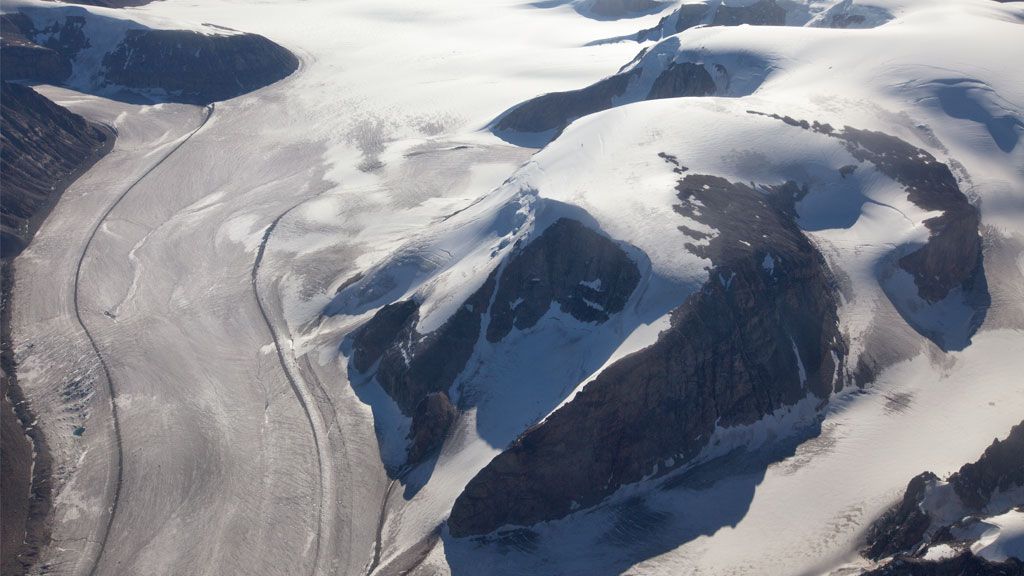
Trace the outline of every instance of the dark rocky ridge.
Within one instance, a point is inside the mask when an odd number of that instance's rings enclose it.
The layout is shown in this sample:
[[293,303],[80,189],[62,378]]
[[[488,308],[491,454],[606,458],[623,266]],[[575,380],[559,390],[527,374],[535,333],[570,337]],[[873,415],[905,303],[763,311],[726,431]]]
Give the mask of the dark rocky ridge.
[[[568,125],[575,120],[626,102],[613,102],[639,81],[641,74],[641,61],[650,51],[646,48],[617,73],[582,89],[545,94],[523,102],[507,110],[490,125],[493,132],[512,142],[529,142],[520,136],[526,134],[544,135],[546,140],[554,139]],[[734,6],[713,2],[705,4],[684,4],[662,19],[656,27],[636,33],[635,41],[641,42],[660,39],[698,25],[724,26],[753,25],[786,25],[786,11],[774,0],[759,0],[747,6]],[[705,63],[692,61],[672,61],[665,66],[644,94],[640,94],[634,99],[647,100],[662,98],[711,96],[721,92]],[[720,65],[715,65],[715,71],[728,77],[729,71]]]
[[924,472],[911,480],[900,503],[889,510],[871,527],[868,536],[868,543],[863,555],[876,560],[902,552],[912,550],[920,544],[931,524],[930,516],[921,508],[927,486],[939,479],[934,473]]
[[441,447],[446,437],[451,425],[457,417],[457,411],[445,392],[435,392],[427,395],[419,402],[413,415],[409,437],[410,442],[407,454],[407,462],[414,463],[422,461],[428,455]]
[[780,26],[785,24],[786,12],[775,0],[760,0],[747,6],[718,5],[712,21],[712,26],[737,26],[745,24],[756,25],[771,25]]
[[685,4],[660,20],[655,27],[637,32],[636,39],[639,43],[648,40],[657,40],[702,24],[714,26],[763,25],[773,25],[780,26],[786,24],[786,11],[774,0],[759,0],[747,6],[731,6],[713,2],[705,4]]
[[65,187],[110,149],[114,139],[111,134],[89,123],[83,118],[55,104],[26,86],[2,82],[2,117],[0,169],[4,175],[3,194],[0,198],[0,242],[3,257],[13,257],[24,248]]
[[[442,326],[427,334],[420,334],[416,329],[419,318],[419,304],[398,303],[380,311],[353,338],[354,358],[359,358],[362,366],[379,361],[376,373],[377,380],[388,395],[397,403],[403,414],[412,415],[418,405],[428,394],[447,391],[468,361],[481,332],[481,318],[487,307],[494,289],[495,280],[493,273],[479,290],[463,304]],[[386,347],[381,348],[383,337],[392,336]]]
[[[159,30],[140,27],[127,30],[115,48],[103,56],[100,69],[87,71],[94,79],[91,85],[74,87],[118,98],[182,102],[202,104],[236,97],[285,78],[298,68],[299,60],[287,50],[262,36],[251,34],[205,34],[188,30]],[[91,27],[100,28],[123,25],[109,17],[91,13],[81,8],[72,13],[67,9],[53,8],[53,20],[43,29],[37,29],[31,18],[22,13],[5,14],[2,18],[2,49],[5,79],[58,84],[70,78],[79,51],[92,45],[83,30],[88,20]]]
[[[824,402],[841,382],[845,344],[838,330],[837,301],[825,261],[794,223],[793,202],[803,191],[793,184],[758,190],[713,176],[689,175],[680,182],[678,212],[721,230],[706,246],[689,245],[689,249],[714,261],[709,281],[672,313],[670,328],[651,346],[612,364],[568,403],[526,432],[475,476],[455,502],[448,524],[453,537],[485,534],[506,525],[524,525],[564,517],[577,507],[591,507],[623,485],[639,481],[674,458],[676,468],[696,456],[709,441],[717,425],[727,427],[753,423],[812,394]],[[694,199],[706,206],[699,216],[694,210]]]
[[943,211],[942,215],[924,221],[931,234],[929,240],[923,247],[903,257],[900,261],[901,267],[913,275],[920,296],[926,301],[934,302],[945,298],[949,291],[972,278],[980,269],[982,250],[981,236],[979,232],[980,216],[977,210],[960,190],[955,178],[947,166],[939,162],[930,154],[899,139],[882,133],[845,127],[837,136],[845,141],[849,150],[858,160],[870,162],[882,173],[903,185],[907,191],[909,200],[922,209],[930,211]]
[[[483,315],[490,312],[491,319],[486,336],[490,342],[499,342],[514,328],[524,329],[534,326],[551,306],[557,303],[562,311],[583,322],[601,323],[622,309],[639,282],[639,271],[623,250],[612,241],[574,220],[558,219],[529,244],[517,248],[503,267],[493,272],[482,286],[439,328],[426,335],[418,333],[419,304],[411,300],[385,305],[353,336],[352,368],[364,373],[377,364],[376,377],[382,387],[405,414],[413,416],[413,443],[434,444],[421,438],[434,438],[435,434],[422,431],[446,429],[449,423],[434,422],[435,416],[448,420],[448,412],[437,393],[447,402],[447,392],[465,367],[481,335]],[[429,451],[410,447],[410,464]],[[430,405],[422,403],[431,396]]]
[[650,100],[676,97],[681,96],[702,96],[715,94],[717,88],[711,76],[703,65],[686,62],[672,62],[654,81],[645,99]]
[[502,340],[514,327],[521,330],[534,326],[553,304],[557,303],[562,311],[583,322],[604,323],[613,314],[622,310],[639,281],[639,271],[623,250],[609,240],[574,220],[562,219],[552,225],[535,241],[529,244],[511,259],[501,274],[498,290],[490,310],[491,319],[487,332],[488,341],[495,342]]
[[620,96],[626,91],[631,80],[639,75],[639,70],[635,69],[630,71],[613,75],[585,88],[570,91],[545,94],[517,105],[501,115],[494,123],[494,130],[538,133],[553,130],[560,131],[575,119],[612,107],[613,98]]
[[6,79],[28,80],[56,84],[62,82],[71,75],[72,67],[70,60],[52,48],[36,44],[31,38],[35,33],[34,26],[28,17],[20,13],[0,14],[0,66]]
[[913,276],[920,297],[928,302],[935,302],[946,297],[952,289],[961,286],[970,291],[978,275],[983,275],[982,260],[982,239],[979,232],[980,218],[978,211],[961,191],[949,167],[926,151],[888,134],[848,127],[838,130],[827,124],[794,119],[790,117],[750,111],[751,114],[766,116],[780,120],[790,125],[830,136],[842,140],[849,151],[858,161],[870,163],[880,172],[904,186],[910,201],[923,210],[942,211],[942,215],[924,221],[931,234],[925,245],[900,259],[900,266]]
[[[988,562],[974,557],[968,552],[951,559],[938,562],[925,561],[919,556],[928,546],[938,543],[947,543],[965,551],[969,549],[970,542],[961,540],[955,536],[959,528],[970,525],[989,515],[1001,514],[1009,510],[1004,506],[992,510],[992,496],[996,493],[1024,487],[1024,421],[1012,428],[1008,437],[1001,441],[996,439],[976,462],[964,465],[947,480],[965,508],[965,517],[950,526],[938,526],[928,513],[924,505],[929,489],[939,480],[935,474],[926,472],[912,479],[901,501],[883,515],[869,528],[863,555],[874,560],[892,559],[888,565],[869,574],[887,575],[906,574],[938,575],[951,574],[1024,574],[1024,563],[1011,560],[1004,562]],[[1009,506],[1024,506],[1024,501],[1017,501]]]
[[1024,576],[1024,563],[1018,562],[1012,559],[1004,562],[993,562],[976,556],[966,551],[952,558],[939,561],[928,561],[918,558],[911,558],[901,557],[880,568],[864,572],[860,576]]
[[[623,96],[632,84],[639,80],[642,70],[637,66],[621,72],[578,90],[546,94],[518,104],[501,115],[492,125],[492,130],[498,134],[517,133],[550,133],[550,138],[554,137],[575,120],[613,107],[615,99]],[[703,64],[688,62],[672,62],[656,77],[646,95],[640,97],[645,100],[689,96],[706,96],[715,94],[718,90],[713,78]]]
[[594,15],[601,18],[616,19],[639,15],[656,11],[665,7],[667,3],[662,0],[594,0],[588,10]]
[[262,36],[251,34],[242,34],[222,36],[183,30],[129,30],[120,44],[103,58],[107,82],[131,88],[144,90],[161,89],[173,94],[175,100],[199,103],[229,99],[247,93],[285,78],[297,69],[299,62],[293,54]]
[[997,439],[985,451],[978,461],[964,465],[949,479],[957,494],[966,505],[975,509],[980,509],[988,505],[993,493],[1009,490],[1013,487],[1024,486],[1024,421],[1012,428],[1008,437],[1002,441]]

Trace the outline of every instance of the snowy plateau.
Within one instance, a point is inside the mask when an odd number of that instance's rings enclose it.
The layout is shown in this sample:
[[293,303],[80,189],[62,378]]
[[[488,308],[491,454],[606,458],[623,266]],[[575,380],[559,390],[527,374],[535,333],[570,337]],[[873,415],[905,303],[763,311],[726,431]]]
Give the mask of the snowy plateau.
[[1024,2],[983,0],[94,0],[80,5],[44,0],[4,0],[0,9],[3,92],[3,456],[3,574],[132,575],[988,576],[1024,573]]

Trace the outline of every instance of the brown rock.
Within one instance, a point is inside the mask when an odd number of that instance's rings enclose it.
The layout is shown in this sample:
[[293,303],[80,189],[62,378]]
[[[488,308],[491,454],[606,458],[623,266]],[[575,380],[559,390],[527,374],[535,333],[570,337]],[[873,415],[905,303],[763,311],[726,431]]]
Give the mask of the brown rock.
[[445,392],[435,392],[424,397],[417,406],[414,412],[409,436],[410,444],[408,450],[407,463],[416,464],[441,447],[458,413]]
[[[764,193],[717,177],[690,175],[679,184],[680,212],[686,212],[689,199],[698,199],[706,208],[702,213],[720,220],[705,222],[722,231],[705,250],[716,264],[709,282],[672,313],[671,327],[660,335],[658,342],[611,365],[568,403],[528,431],[476,475],[456,501],[448,523],[453,536],[485,534],[507,524],[524,525],[563,517],[575,508],[594,505],[622,485],[638,481],[672,458],[678,467],[705,447],[716,427],[748,424],[804,398],[809,392],[823,399],[832,392],[834,375],[844,372],[832,359],[845,357],[845,346],[838,331],[835,295],[823,260],[792,220],[791,208],[796,186],[780,186],[774,195],[789,198],[774,205]],[[773,269],[764,268],[765,257],[772,257]]]

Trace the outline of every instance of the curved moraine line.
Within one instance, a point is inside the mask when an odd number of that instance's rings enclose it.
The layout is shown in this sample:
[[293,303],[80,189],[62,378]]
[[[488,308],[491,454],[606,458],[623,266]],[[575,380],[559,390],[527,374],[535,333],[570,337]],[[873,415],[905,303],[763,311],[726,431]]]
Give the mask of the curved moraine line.
[[258,275],[269,240],[278,223],[292,210],[307,201],[304,199],[278,215],[265,230],[256,255],[251,274],[251,282],[254,298],[263,320],[272,338],[279,362],[293,392],[300,404],[310,425],[316,450],[319,473],[320,501],[318,508],[318,527],[315,535],[313,576],[324,572],[321,568],[321,542],[323,535],[330,533],[333,516],[333,478],[326,430],[317,410],[314,396],[305,386],[301,377],[294,376],[288,366],[280,340],[260,297],[258,286]]
[[123,453],[122,440],[116,402],[116,388],[107,364],[92,334],[86,325],[81,315],[79,299],[81,272],[85,257],[100,227],[122,200],[141,182],[176,152],[209,122],[215,110],[215,103],[205,107],[206,115],[201,124],[176,145],[158,161],[148,169],[120,194],[95,223],[82,249],[76,266],[73,295],[73,306],[76,319],[83,330],[101,365],[107,385],[116,450],[116,476],[107,521],[102,534],[96,554],[88,574],[92,576],[96,575],[107,543],[118,507],[123,479]]

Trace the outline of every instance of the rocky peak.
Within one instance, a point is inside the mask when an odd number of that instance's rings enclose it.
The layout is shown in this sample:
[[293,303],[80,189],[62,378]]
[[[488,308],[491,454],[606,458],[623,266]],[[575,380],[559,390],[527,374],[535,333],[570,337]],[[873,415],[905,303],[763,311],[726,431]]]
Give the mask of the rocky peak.
[[[838,331],[837,299],[824,261],[783,208],[787,203],[771,197],[788,194],[791,207],[795,184],[758,190],[711,175],[688,175],[678,185],[679,213],[695,217],[720,231],[703,250],[715,262],[705,285],[672,313],[670,328],[661,334],[655,344],[613,363],[564,405],[520,437],[473,478],[455,502],[448,524],[453,536],[482,535],[507,525],[527,525],[563,517],[578,508],[593,506],[621,486],[641,480],[651,474],[686,465],[707,445],[717,428],[749,424],[812,395],[825,400],[840,380],[846,347]],[[709,207],[700,217],[691,208],[696,200]]]
[[520,246],[488,278],[485,283],[438,328],[426,334],[418,332],[419,305],[411,299],[383,306],[353,337],[352,367],[359,372],[369,372],[376,363],[376,379],[387,394],[396,402],[403,413],[413,417],[409,457],[411,463],[432,451],[440,430],[448,430],[450,411],[443,407],[448,392],[465,367],[481,336],[484,316],[489,315],[486,334],[488,341],[499,344],[513,329],[526,329],[535,325],[554,305],[581,322],[603,323],[622,309],[639,282],[640,274],[635,264],[619,245],[577,221],[563,218],[551,224],[533,240]]
[[[1024,421],[1012,428],[1006,439],[994,441],[976,462],[965,464],[944,483],[933,473],[925,472],[911,480],[901,500],[870,526],[862,553],[869,559],[886,561],[881,568],[867,573],[874,575],[919,574],[967,574],[983,576],[1024,573],[1024,562],[1010,558],[1003,562],[991,562],[971,554],[972,544],[981,537],[986,519],[1024,505]],[[950,557],[931,559],[924,557],[926,549],[937,544],[944,545],[957,552]]]
[[562,310],[583,322],[604,322],[613,314],[621,311],[639,280],[639,271],[619,246],[574,220],[562,218],[555,222],[511,260],[502,272],[498,290],[491,308],[491,320],[487,332],[488,341],[498,342],[514,328],[524,329],[535,325],[553,304],[557,303]]

